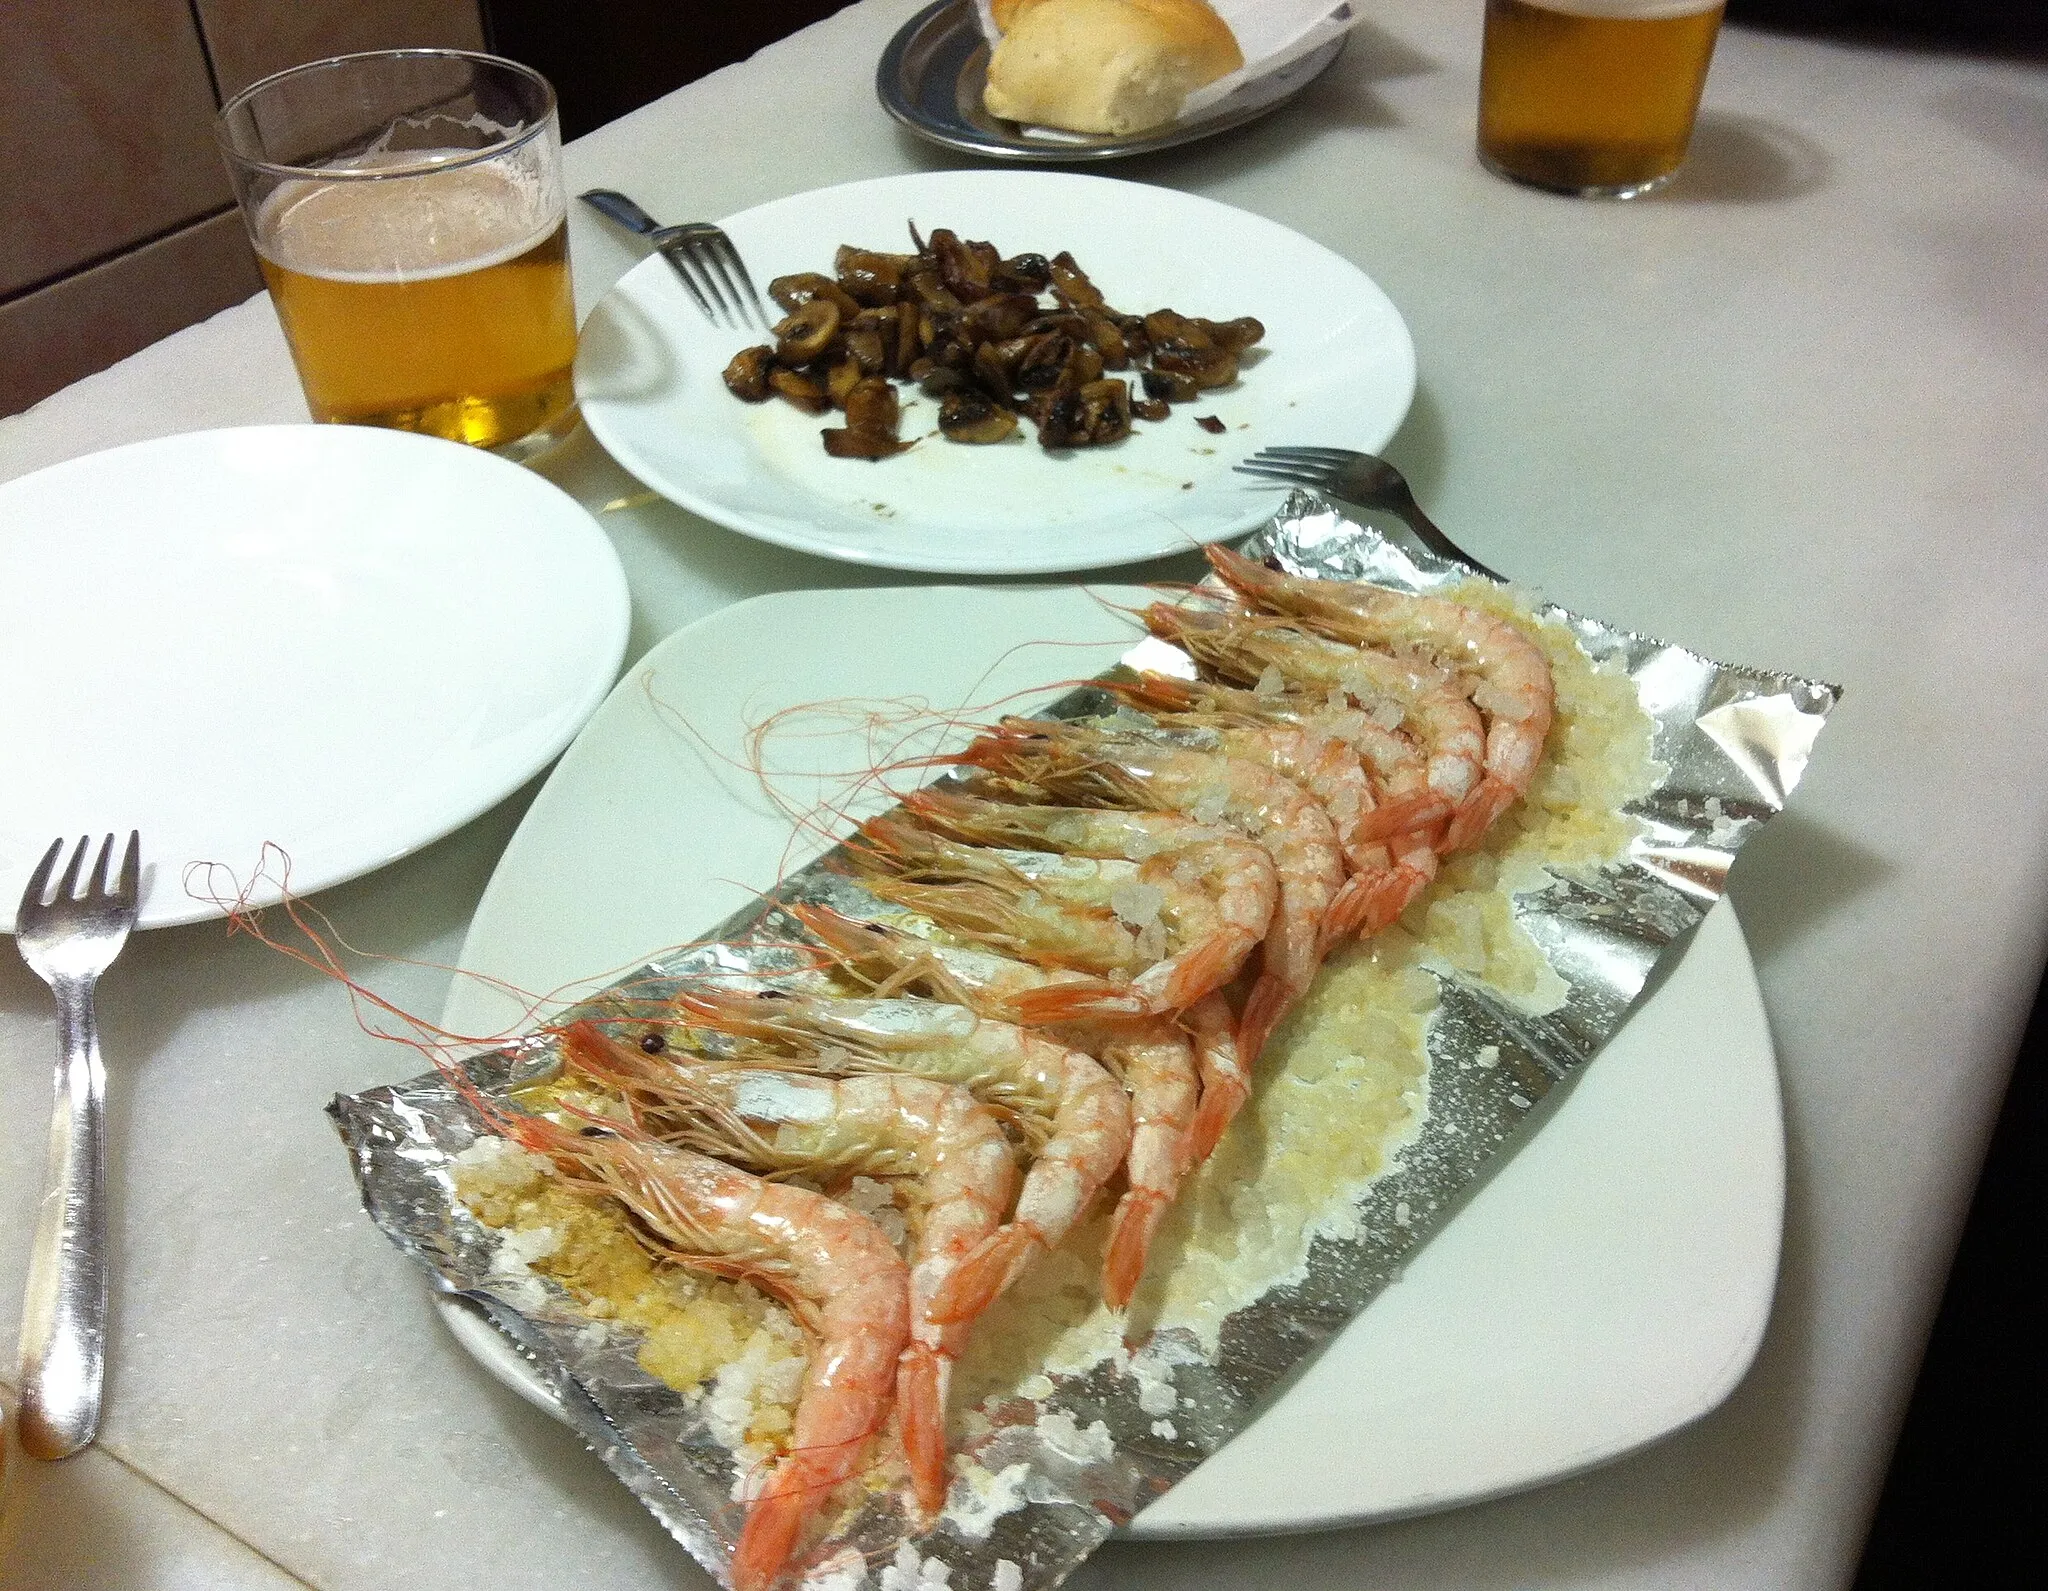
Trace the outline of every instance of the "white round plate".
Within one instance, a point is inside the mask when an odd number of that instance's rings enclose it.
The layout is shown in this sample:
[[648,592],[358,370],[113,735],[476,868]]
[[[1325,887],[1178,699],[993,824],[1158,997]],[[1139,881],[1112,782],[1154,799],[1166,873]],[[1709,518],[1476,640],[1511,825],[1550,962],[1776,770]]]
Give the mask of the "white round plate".
[[287,859],[291,893],[305,894],[378,868],[448,833],[516,789],[566,746],[616,679],[629,624],[626,585],[612,545],[587,512],[545,479],[474,448],[368,428],[302,425],[215,430],[138,443],[56,465],[0,486],[0,742],[0,929],[8,930],[30,871],[54,837],[140,830],[145,868],[139,925],[156,928],[216,916],[240,889],[253,906],[277,901]]
[[[781,400],[742,404],[723,387],[722,370],[736,352],[764,337],[711,325],[663,259],[651,256],[625,275],[585,323],[575,376],[586,422],[616,459],[650,487],[701,516],[757,538],[842,560],[902,569],[981,574],[1075,571],[1152,558],[1248,531],[1269,516],[1282,493],[1230,471],[1232,465],[1269,443],[1325,443],[1375,451],[1394,435],[1414,396],[1415,349],[1397,309],[1368,277],[1343,258],[1270,220],[1169,189],[1065,173],[957,170],[888,177],[802,194],[748,210],[723,222],[760,287],[784,273],[830,272],[837,245],[908,251],[910,224],[990,241],[1006,254],[1070,250],[1115,307],[1133,313],[1165,307],[1218,320],[1252,314],[1266,325],[1263,353],[1246,360],[1241,379],[1106,448],[1046,453],[1027,421],[1006,443],[969,447],[936,436],[936,405],[904,386],[903,437],[926,437],[904,455],[878,462],[829,458],[818,434],[839,417],[805,415]],[[1212,415],[1227,428],[1212,435],[1195,418]]]
[[[1614,1459],[1703,1415],[1727,1395],[1755,1356],[1774,1291],[1783,1204],[1783,1143],[1775,1062],[1753,969],[1734,913],[1725,901],[1707,917],[1678,966],[1585,1072],[1557,1113],[1251,1427],[1133,1521],[1136,1538],[1206,1537],[1327,1527],[1431,1510],[1532,1486]],[[1130,622],[1103,604],[1140,600],[1137,589],[923,589],[779,593],[732,606],[670,637],[631,670],[541,790],[488,886],[461,955],[462,967],[538,993],[630,968],[657,948],[706,931],[806,856],[790,854],[789,826],[746,772],[746,729],[781,708],[845,698],[924,699],[937,709],[980,708],[1049,682],[1103,670],[1135,639]],[[832,789],[805,776],[868,764],[885,744],[854,728],[839,739],[793,735],[771,744],[781,789],[803,803]],[[457,978],[443,1024],[479,1036],[517,1020],[521,1011],[481,979]],[[548,1395],[489,1326],[450,1311],[450,1323],[489,1369],[545,1407]]]

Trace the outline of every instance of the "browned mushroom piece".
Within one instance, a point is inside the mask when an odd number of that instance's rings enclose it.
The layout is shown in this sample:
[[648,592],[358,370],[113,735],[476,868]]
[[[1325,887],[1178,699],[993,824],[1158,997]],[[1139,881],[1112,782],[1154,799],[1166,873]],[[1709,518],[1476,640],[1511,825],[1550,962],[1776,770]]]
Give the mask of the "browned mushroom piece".
[[939,422],[941,433],[949,440],[962,443],[985,444],[1002,441],[1015,432],[1018,422],[1016,414],[979,391],[964,389],[947,393],[940,403]]
[[1207,320],[1197,320],[1196,324],[1204,331],[1215,346],[1233,354],[1240,353],[1263,340],[1265,332],[1262,322],[1253,317],[1247,316],[1220,323]]
[[765,344],[745,349],[733,357],[723,372],[724,383],[734,396],[749,403],[764,401],[769,395],[769,376],[774,350]]
[[942,228],[934,230],[927,242],[927,249],[944,286],[964,303],[979,299],[991,291],[995,269],[1000,262],[992,247],[963,241],[949,229]]
[[1016,386],[1014,378],[1015,358],[1005,358],[1004,350],[1015,345],[984,342],[976,348],[972,371],[974,383],[994,401],[1007,404]]
[[1097,311],[1083,315],[1086,342],[1099,353],[1106,369],[1124,369],[1130,365],[1130,355],[1127,341],[1120,327],[1108,316]]
[[1001,341],[1017,336],[1037,315],[1037,302],[1029,295],[995,292],[978,300],[968,307],[961,321],[973,341],[994,340]]
[[1045,290],[1049,283],[1051,275],[1050,262],[1041,254],[1027,252],[1001,260],[993,276],[994,285],[1006,290],[1024,292],[1035,295]]
[[823,356],[831,346],[838,333],[841,321],[840,309],[829,299],[821,297],[806,302],[773,328],[776,339],[776,357],[783,365],[800,365]]
[[963,307],[961,299],[946,287],[935,266],[925,265],[909,271],[904,280],[903,300],[916,302],[928,308],[957,312]]
[[915,376],[922,392],[929,396],[940,397],[958,391],[975,389],[975,384],[968,375],[957,369],[932,364],[928,361],[921,361],[927,368],[920,374]]
[[867,377],[858,381],[847,394],[844,405],[849,430],[883,434],[893,439],[897,434],[900,415],[900,406],[895,388],[888,380],[878,377]]
[[1155,372],[1184,377],[1193,382],[1197,390],[1206,390],[1231,384],[1238,376],[1238,356],[1212,347],[1207,349],[1155,349],[1152,358],[1152,368]]
[[774,392],[805,412],[816,414],[825,412],[833,406],[828,391],[820,381],[802,372],[784,369],[774,369],[767,376],[768,385]]
[[1057,333],[1049,333],[1031,340],[1015,369],[1016,386],[1028,391],[1048,391],[1056,385],[1067,368],[1074,346],[1071,340]]
[[1191,401],[1201,389],[1191,377],[1175,371],[1156,367],[1143,372],[1142,385],[1149,398],[1170,403]]
[[1207,433],[1219,435],[1224,434],[1227,428],[1225,422],[1219,417],[1212,415],[1201,415],[1195,417],[1195,424]]
[[839,285],[860,304],[877,307],[895,303],[900,295],[904,276],[915,260],[915,256],[889,254],[842,245],[835,252],[834,269]]
[[1079,266],[1070,252],[1062,251],[1051,260],[1049,270],[1052,291],[1059,301],[1077,309],[1103,310],[1107,307],[1103,296]]
[[786,311],[793,313],[809,302],[822,298],[833,302],[843,316],[850,319],[861,307],[832,279],[819,273],[806,272],[777,277],[769,283],[769,296]]
[[825,372],[825,386],[831,402],[837,407],[844,408],[849,394],[857,384],[868,377],[855,358],[848,357],[833,364]]
[[1075,342],[1067,364],[1068,384],[1078,388],[1101,379],[1104,373],[1104,361],[1101,355],[1092,345],[1085,342]]
[[1131,431],[1131,410],[1128,385],[1121,379],[1105,378],[1091,381],[1081,386],[1078,391],[1083,416],[1081,429],[1089,445],[1103,445],[1127,438]]
[[825,452],[834,457],[875,461],[894,456],[908,450],[911,445],[886,434],[849,428],[825,428],[821,433]]
[[1202,324],[1171,309],[1160,309],[1143,316],[1143,327],[1154,350],[1173,348],[1203,350],[1213,348],[1215,344]]
[[1162,399],[1146,398],[1132,401],[1131,408],[1134,417],[1151,422],[1163,421],[1169,418],[1172,412],[1170,403]]
[[890,338],[886,343],[880,328],[872,324],[855,324],[844,331],[842,342],[846,354],[857,363],[864,375],[879,376],[886,374],[889,353],[893,351],[893,326]]
[[1033,409],[1033,416],[1037,423],[1039,443],[1049,451],[1075,447],[1081,435],[1085,414],[1079,395],[1066,387],[1042,394]]

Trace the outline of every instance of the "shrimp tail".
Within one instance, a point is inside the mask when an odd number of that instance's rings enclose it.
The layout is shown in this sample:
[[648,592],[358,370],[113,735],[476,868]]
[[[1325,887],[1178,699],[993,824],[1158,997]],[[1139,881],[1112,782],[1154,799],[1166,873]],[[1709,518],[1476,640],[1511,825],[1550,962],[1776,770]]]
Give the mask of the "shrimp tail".
[[990,1234],[966,1257],[935,1293],[926,1310],[926,1318],[938,1324],[954,1324],[977,1319],[1022,1271],[1035,1252],[1048,1249],[1043,1237],[1030,1222],[1013,1222]]
[[927,1343],[913,1341],[905,1350],[899,1363],[897,1397],[903,1444],[918,1507],[926,1519],[935,1518],[944,1507],[948,1488],[945,1431],[945,1410],[949,1364]]
[[1466,849],[1479,841],[1499,817],[1519,799],[1520,793],[1512,784],[1488,772],[1465,798],[1452,817],[1442,847],[1446,854]]
[[1110,1310],[1121,1312],[1127,1307],[1144,1273],[1152,1239],[1168,1207],[1168,1197],[1154,1190],[1129,1189],[1118,1202],[1112,1220],[1103,1269],[1103,1297]]
[[733,1591],[765,1591],[779,1579],[817,1502],[812,1492],[832,1483],[829,1476],[810,1477],[801,1453],[795,1453],[779,1467],[765,1492],[750,1505],[732,1562],[731,1581]]
[[1359,818],[1352,831],[1354,842],[1368,842],[1392,838],[1414,832],[1451,816],[1457,809],[1448,797],[1433,789],[1422,789],[1404,795],[1392,797]]
[[1240,1016],[1238,1031],[1239,1050],[1247,1065],[1255,1063],[1271,1034],[1299,997],[1299,992],[1293,985],[1270,973],[1260,975],[1253,987]]
[[1201,1098],[1189,1130],[1186,1154],[1190,1168],[1207,1159],[1249,1095],[1249,1076],[1238,1047],[1234,1020],[1221,994],[1209,996],[1185,1014],[1193,1036],[1201,1085]]

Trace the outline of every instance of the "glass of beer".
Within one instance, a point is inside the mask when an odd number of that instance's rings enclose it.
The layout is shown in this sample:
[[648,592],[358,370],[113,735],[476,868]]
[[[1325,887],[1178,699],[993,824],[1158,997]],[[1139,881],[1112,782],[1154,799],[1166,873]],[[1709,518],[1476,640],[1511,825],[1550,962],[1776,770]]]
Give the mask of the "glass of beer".
[[1477,146],[1482,163],[1499,175],[1545,189],[1578,196],[1635,197],[1668,181],[1685,156],[1722,16],[1724,0],[1486,0]]
[[217,127],[242,210],[314,419],[411,430],[492,449],[516,459],[535,455],[573,428],[575,331],[555,97],[545,78],[509,60],[455,50],[399,50],[350,55],[296,67],[249,86],[224,106]]

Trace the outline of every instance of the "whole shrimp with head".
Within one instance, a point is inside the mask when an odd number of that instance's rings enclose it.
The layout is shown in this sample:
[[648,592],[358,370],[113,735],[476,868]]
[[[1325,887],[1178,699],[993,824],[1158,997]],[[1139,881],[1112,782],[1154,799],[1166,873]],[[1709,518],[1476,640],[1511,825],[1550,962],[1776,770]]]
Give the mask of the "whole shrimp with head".
[[733,1591],[766,1591],[781,1575],[837,1487],[856,1475],[891,1406],[899,1362],[909,1334],[908,1271],[876,1222],[819,1194],[763,1180],[704,1155],[662,1144],[627,1126],[575,1129],[543,1117],[494,1110],[489,1123],[498,1133],[552,1161],[570,1187],[615,1199],[676,1260],[746,1277],[789,1304],[813,1338],[789,1448],[750,1502],[731,1566]]
[[[1104,1264],[1104,1300],[1114,1311],[1126,1308],[1143,1273],[1154,1232],[1192,1163],[1191,1138],[1201,1088],[1193,1044],[1181,1029],[1162,1018],[1069,1024],[1047,1030],[1048,1036],[1105,1061],[1121,1075],[1130,1100],[1131,1136],[1125,1164],[1127,1187],[1115,1206]],[[943,945],[895,924],[853,919],[820,906],[798,905],[789,908],[808,931],[834,952],[846,974],[888,994],[905,989],[967,1007],[978,1014],[999,1017],[1013,1010],[1016,995],[1074,980],[1079,975],[1041,969],[975,949]]]
[[1247,1061],[1254,1059],[1283,1014],[1305,994],[1321,961],[1326,916],[1347,875],[1331,817],[1307,791],[1259,763],[1217,752],[1159,744],[1097,725],[1009,719],[956,755],[955,761],[986,771],[975,788],[1007,799],[1171,812],[1239,830],[1268,853],[1279,883],[1279,899],[1261,949],[1260,973],[1240,1015],[1238,1041]]
[[1484,610],[1439,598],[1397,592],[1364,583],[1306,579],[1266,567],[1219,545],[1207,549],[1213,568],[1246,603],[1266,611],[1297,617],[1322,633],[1364,647],[1407,648],[1431,654],[1452,669],[1473,675],[1472,700],[1486,718],[1483,776],[1461,801],[1442,845],[1446,852],[1468,848],[1527,790],[1537,768],[1554,711],[1554,682],[1544,653],[1514,625]]
[[977,1016],[967,1009],[933,1001],[840,999],[778,990],[753,993],[711,987],[679,993],[676,1010],[689,1022],[739,1036],[767,1041],[792,1054],[819,1056],[829,1046],[832,1070],[902,1071],[963,1085],[981,1098],[1039,1122],[1041,1134],[1010,1220],[963,1258],[929,1304],[928,1317],[943,1324],[976,1319],[1036,1254],[1051,1251],[1070,1231],[1126,1158],[1132,1130],[1123,1086],[1093,1058],[1023,1028]]
[[928,1518],[943,1508],[946,1490],[945,1406],[951,1371],[966,1343],[973,1322],[938,1323],[929,1316],[929,1301],[968,1254],[999,1228],[1016,1194],[1018,1178],[1010,1146],[996,1117],[965,1088],[916,1076],[876,1072],[842,1079],[683,1059],[672,1049],[657,1057],[611,1038],[593,1024],[578,1024],[565,1035],[562,1058],[572,1073],[622,1097],[649,1134],[772,1176],[797,1173],[825,1183],[855,1174],[914,1179],[923,1198],[908,1279],[912,1330],[898,1369],[898,1411],[905,1455],[919,1507]]

